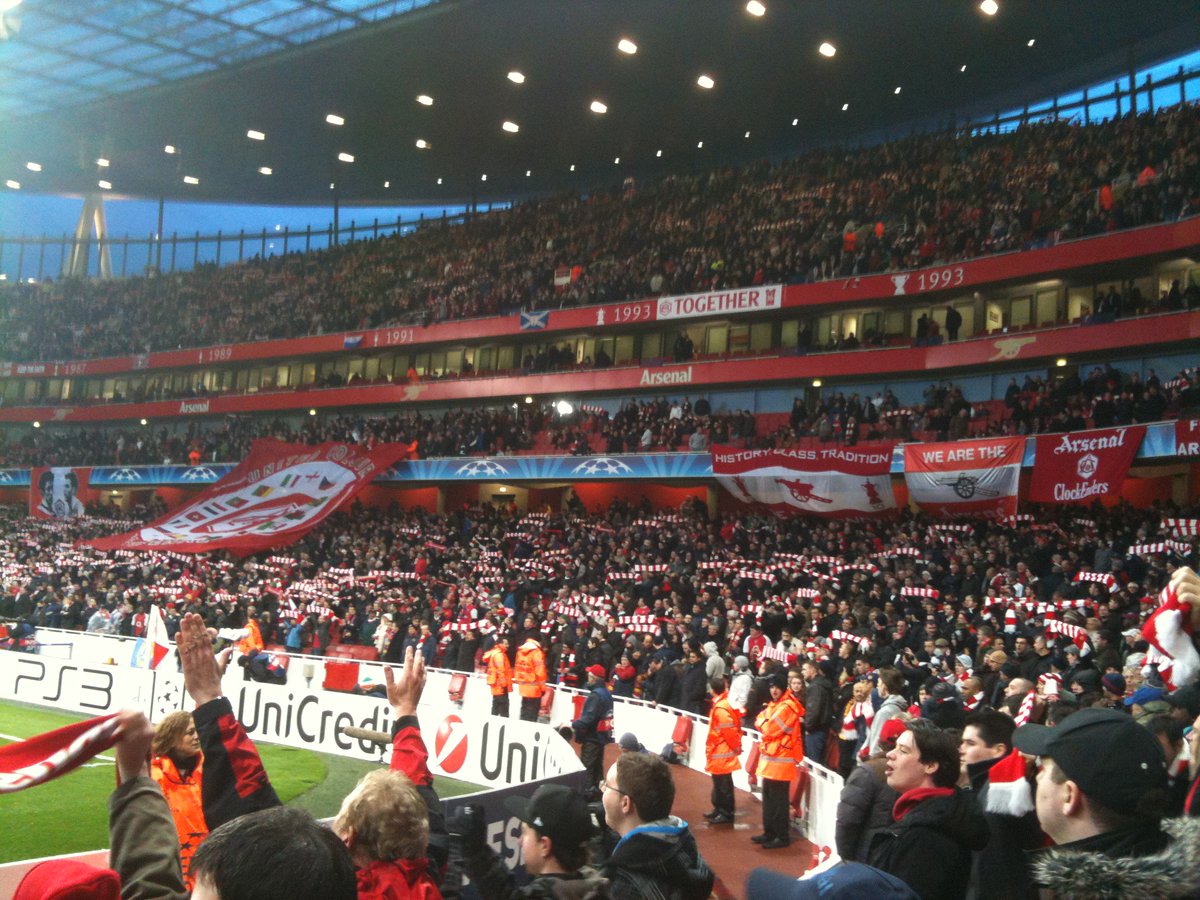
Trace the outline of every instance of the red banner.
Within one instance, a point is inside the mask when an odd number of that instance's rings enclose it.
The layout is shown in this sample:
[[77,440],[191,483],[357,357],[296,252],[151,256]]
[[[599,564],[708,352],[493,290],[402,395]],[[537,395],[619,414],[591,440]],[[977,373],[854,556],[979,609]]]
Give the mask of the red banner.
[[1115,496],[1120,492],[1129,468],[1146,431],[1145,425],[1091,430],[1076,433],[1041,436],[1036,438],[1034,467],[1030,488],[1030,500],[1042,503],[1088,503],[1106,496]]
[[1175,437],[1176,455],[1192,457],[1200,456],[1200,419],[1180,419],[1176,421],[1175,430]]
[[31,471],[30,515],[36,518],[66,519],[85,514],[84,504],[79,495],[87,489],[90,468],[51,467],[47,468],[36,468]]
[[893,447],[889,445],[863,449],[840,447],[824,449],[762,450],[742,450],[726,446],[714,446],[713,451],[713,473],[719,483],[740,501],[764,507],[779,515],[808,514],[831,518],[871,518],[893,514],[896,509],[890,475]]
[[241,555],[293,543],[365,488],[375,475],[385,470],[408,450],[407,444],[383,444],[369,451],[350,445],[329,442],[318,446],[290,444],[271,439],[256,440],[249,455],[227,476],[180,509],[131,533],[85,542],[98,549],[172,550],[179,552],[202,552],[227,548]]
[[999,519],[1016,514],[1020,471],[1024,453],[1025,437],[1011,437],[946,443],[908,444],[905,448],[905,477],[911,500],[919,504],[922,510],[937,518],[951,518],[963,516]]

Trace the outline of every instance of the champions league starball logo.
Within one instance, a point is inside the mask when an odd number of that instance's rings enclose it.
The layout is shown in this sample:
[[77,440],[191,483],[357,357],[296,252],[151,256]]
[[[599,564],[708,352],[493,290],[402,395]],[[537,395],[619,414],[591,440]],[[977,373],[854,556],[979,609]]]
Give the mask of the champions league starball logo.
[[622,461],[608,457],[590,459],[576,466],[571,470],[573,474],[596,475],[612,475],[633,474],[632,468]]
[[119,482],[123,483],[141,481],[142,477],[140,473],[133,469],[129,468],[121,468],[112,474],[111,479],[114,482]]
[[202,481],[215,481],[218,477],[212,469],[200,466],[190,468],[181,476],[182,480],[191,482]]
[[470,477],[489,477],[509,474],[508,470],[500,463],[487,459],[479,459],[470,462],[458,468],[454,474]]

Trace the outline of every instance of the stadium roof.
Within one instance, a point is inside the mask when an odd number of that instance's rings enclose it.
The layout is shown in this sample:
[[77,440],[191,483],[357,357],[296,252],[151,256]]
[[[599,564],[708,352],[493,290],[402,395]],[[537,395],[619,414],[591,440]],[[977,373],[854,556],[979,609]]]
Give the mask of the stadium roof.
[[[1193,49],[1200,33],[1200,9],[1193,0],[1161,0],[1149,6],[1118,0],[1093,0],[1087,4],[1002,0],[991,17],[973,0],[762,1],[760,16],[733,0],[82,0],[26,0],[0,16],[0,178],[42,193],[83,193],[106,181],[118,195],[234,202],[323,204],[336,193],[342,203],[388,204],[503,199],[776,156],[821,142],[851,141],[993,114]],[[618,49],[622,38],[637,44],[634,54]]]

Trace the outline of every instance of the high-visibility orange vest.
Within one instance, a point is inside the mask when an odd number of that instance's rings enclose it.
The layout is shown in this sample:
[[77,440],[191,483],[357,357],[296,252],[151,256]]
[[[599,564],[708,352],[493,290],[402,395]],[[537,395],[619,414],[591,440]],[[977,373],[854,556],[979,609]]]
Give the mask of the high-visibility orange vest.
[[249,634],[236,643],[236,648],[240,654],[248,655],[254,652],[264,650],[264,643],[258,623],[252,619],[248,619],[245,626],[248,630]]
[[706,761],[705,770],[711,774],[729,774],[740,769],[741,736],[741,713],[729,704],[726,691],[714,697],[709,723],[709,728],[706,743]]
[[761,778],[784,781],[791,781],[796,772],[796,762],[803,758],[802,722],[804,713],[803,707],[789,690],[776,701],[771,702],[758,716],[756,724],[762,736],[760,757],[757,774]]
[[497,645],[483,655],[487,666],[487,681],[494,696],[499,696],[507,694],[511,688],[513,679],[513,670],[504,648]]
[[513,671],[513,680],[517,685],[521,697],[539,698],[543,695],[547,676],[545,657],[537,638],[529,638],[518,650]]
[[166,756],[153,758],[150,774],[161,787],[174,821],[179,840],[182,865],[186,886],[190,891],[194,886],[194,882],[188,875],[192,856],[209,832],[203,810],[201,785],[202,781],[203,758],[187,779],[182,778],[173,760]]

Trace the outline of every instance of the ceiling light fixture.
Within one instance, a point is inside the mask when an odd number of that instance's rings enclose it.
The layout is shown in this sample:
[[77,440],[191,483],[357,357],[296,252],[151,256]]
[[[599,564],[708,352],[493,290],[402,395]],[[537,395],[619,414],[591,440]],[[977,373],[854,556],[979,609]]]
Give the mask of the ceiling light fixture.
[[390,181],[384,181],[383,185],[384,189],[389,189],[390,187]]
[[110,167],[110,160],[106,158],[98,158],[96,161],[96,165],[100,167]]
[[575,164],[571,164],[569,168],[569,172],[573,172],[577,169]]
[[345,122],[344,118],[338,115],[330,113],[325,117],[325,121],[329,124],[337,126],[342,126]]
[[620,158],[619,156],[614,158],[614,165],[619,165],[620,163]]
[[1027,43],[1027,47],[1031,48],[1035,46],[1036,40],[1036,39],[1031,38]]
[[702,149],[704,145],[704,143],[702,140],[697,142],[697,149]]
[[898,85],[894,90],[894,94],[899,95],[901,92],[902,88]]
[[748,1],[745,7],[746,12],[757,17],[762,17],[766,11],[766,7],[758,0],[748,0]]
[[747,131],[743,134],[745,139],[749,139],[751,135],[751,131]]
[[98,185],[101,189],[106,190],[111,190],[112,186],[110,182],[106,180],[99,180]]
[[269,176],[273,174],[273,169],[270,167],[264,166],[257,169],[258,173],[265,176]]
[[822,380],[818,378],[812,381],[812,386],[815,388],[820,388],[822,385]]
[[34,172],[42,172],[42,165],[38,163],[30,161],[26,163],[26,167],[29,171]]
[[965,73],[967,69],[967,65],[963,64],[960,68],[960,73]]
[[793,127],[798,125],[799,121],[799,119],[798,118],[794,118],[791,123]]
[[249,139],[257,141],[265,141],[265,133],[252,129],[247,131],[246,135]]
[[824,42],[818,47],[818,52],[823,56],[829,58],[834,57],[837,51],[835,46],[828,42]]
[[1058,358],[1056,361],[1056,367],[1065,367],[1069,364],[1066,358]]
[[532,170],[527,170],[525,174],[526,177],[531,177],[532,172],[530,171]]
[[519,132],[520,128],[518,124],[507,120],[502,123],[502,129],[506,132],[515,134]]
[[999,7],[996,0],[983,0],[979,5],[979,9],[985,14],[989,16],[993,16],[997,14]]
[[183,177],[183,182],[190,185],[197,185],[200,183],[197,177],[188,175]]
[[843,104],[841,108],[842,111],[848,111],[849,107],[849,103],[843,103]]
[[513,70],[507,73],[507,79],[516,84],[523,84],[527,77],[521,72],[517,70]]
[[588,108],[593,112],[599,114],[604,114],[607,112],[608,108],[606,104],[599,100],[593,100]]
[[715,85],[715,80],[710,76],[706,74],[701,74],[696,81],[697,85],[707,90],[712,89]]
[[331,182],[329,185],[329,189],[332,190],[336,189],[335,188],[335,183]]
[[168,144],[164,146],[164,152],[169,155],[174,155],[177,151],[176,146]]
[[656,158],[661,158],[663,154],[663,152],[660,148],[656,153]]
[[482,181],[486,182],[488,177],[486,173],[485,173],[481,175],[481,181]]
[[430,147],[429,143],[424,139],[418,138],[415,142],[415,146],[419,149],[429,149]]
[[439,186],[443,184],[443,178],[439,177],[440,178],[437,178],[436,184],[439,185]]
[[351,154],[346,152],[339,152],[338,157],[337,157],[339,161],[347,163],[352,163],[355,161],[355,157]]
[[431,96],[422,94],[416,97],[416,102],[424,106],[432,106],[434,102]]
[[5,186],[13,190],[19,190],[21,186],[19,182],[13,179],[9,179],[5,181]]
[[617,46],[618,50],[626,54],[631,55],[636,54],[638,50],[638,44],[627,38],[621,38],[619,41]]

